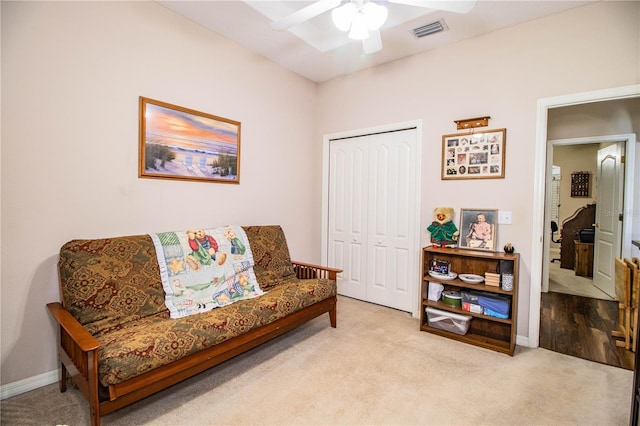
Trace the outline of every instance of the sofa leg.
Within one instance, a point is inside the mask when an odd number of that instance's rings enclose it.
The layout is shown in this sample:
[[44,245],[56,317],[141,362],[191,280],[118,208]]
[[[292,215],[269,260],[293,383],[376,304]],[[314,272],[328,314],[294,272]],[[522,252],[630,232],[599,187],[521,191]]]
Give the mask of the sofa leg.
[[59,388],[61,393],[62,393],[66,392],[67,388],[66,389],[67,383],[67,370],[63,363],[61,361],[60,363],[60,377]]
[[88,378],[88,389],[87,398],[89,405],[91,426],[100,426],[100,405],[98,393],[98,350],[87,352]]
[[100,426],[100,417],[98,411],[97,413],[97,408],[93,407],[90,407],[90,422],[91,426]]
[[337,327],[337,304],[334,304],[333,309],[329,311],[330,318],[330,322],[332,327],[335,328]]

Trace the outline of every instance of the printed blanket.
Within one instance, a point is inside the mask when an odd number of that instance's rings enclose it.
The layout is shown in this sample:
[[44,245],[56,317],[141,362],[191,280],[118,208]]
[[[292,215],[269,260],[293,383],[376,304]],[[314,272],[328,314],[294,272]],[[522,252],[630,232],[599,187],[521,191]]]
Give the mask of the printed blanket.
[[240,226],[231,225],[225,227],[150,234],[156,249],[162,282],[165,293],[165,303],[170,312],[171,318],[179,318],[203,312],[241,300],[256,297],[263,294],[256,279],[253,269],[254,263],[253,257],[246,234]]

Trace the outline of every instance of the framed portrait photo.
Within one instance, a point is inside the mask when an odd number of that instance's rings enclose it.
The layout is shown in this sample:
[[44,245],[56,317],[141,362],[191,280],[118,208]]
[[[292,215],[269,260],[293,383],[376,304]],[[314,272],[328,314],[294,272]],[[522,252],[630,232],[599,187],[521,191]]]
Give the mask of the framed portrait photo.
[[452,134],[442,136],[442,180],[481,179],[504,178],[505,174],[505,163],[506,129],[497,129],[476,133]]
[[469,249],[491,251],[495,251],[496,242],[498,209],[461,209],[460,218],[459,243],[459,247]]

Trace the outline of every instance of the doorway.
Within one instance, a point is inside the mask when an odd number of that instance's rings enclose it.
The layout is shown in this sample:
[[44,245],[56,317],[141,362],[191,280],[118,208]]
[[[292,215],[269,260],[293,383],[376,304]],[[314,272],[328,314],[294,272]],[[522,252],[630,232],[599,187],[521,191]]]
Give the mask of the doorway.
[[[622,224],[619,215],[623,213],[622,197],[624,189],[623,155],[630,136],[613,135],[548,141],[549,165],[547,171],[547,187],[551,189],[545,197],[545,210],[549,215],[546,221],[550,223],[556,208],[561,230],[560,262],[553,262],[554,255],[550,235],[545,244],[550,260],[542,265],[549,280],[542,283],[540,322],[540,347],[565,354],[628,369],[633,367],[633,356],[631,352],[617,346],[612,334],[618,327],[618,304],[613,298],[615,294],[614,258],[621,256],[621,238]],[[553,192],[553,182],[564,181],[559,187],[559,195]],[[565,170],[565,176],[557,174],[558,169]],[[592,237],[583,240],[583,231]]]
[[[621,239],[622,223],[614,212],[623,213],[622,196],[624,189],[623,157],[625,150],[625,138],[610,136],[567,139],[549,141],[550,163],[547,174],[549,191],[545,199],[545,211],[550,212],[547,221],[551,229],[546,239],[545,250],[549,250],[549,262],[545,262],[543,275],[549,278],[542,283],[542,292],[552,291],[612,301],[615,296],[614,275],[614,257],[621,257]],[[588,182],[582,191],[574,192],[576,175]],[[554,241],[561,241],[554,245],[552,220],[556,223],[559,234]]]
[[[546,224],[545,218],[549,217],[548,213],[545,208],[545,193],[549,191],[546,178],[546,170],[549,152],[547,148],[548,122],[549,112],[554,109],[578,105],[602,105],[612,101],[628,101],[637,102],[640,98],[640,85],[622,87],[538,100],[534,188],[533,199],[533,208],[534,220],[531,265],[530,305],[529,318],[529,331],[528,338],[530,347],[539,347],[540,331],[540,315],[542,286],[548,279],[548,270],[543,267],[549,260],[549,251],[545,249],[545,239],[550,231],[550,225]],[[629,256],[631,252],[631,235],[633,212],[638,203],[633,196],[634,192],[633,185],[635,177],[634,165],[636,158],[636,139],[635,134],[630,133],[622,135],[622,139],[627,141],[625,154],[626,162],[625,181],[628,185],[624,198],[624,217],[628,219],[623,223],[622,242],[622,256]],[[628,113],[626,117],[622,116],[626,131],[637,129],[633,124],[637,122],[637,114]],[[620,123],[608,123],[610,124],[620,126]]]
[[323,263],[343,269],[337,280],[339,294],[409,312],[418,316],[417,278],[419,274],[419,246],[420,242],[419,211],[421,140],[421,120],[328,135],[324,137],[323,174]]

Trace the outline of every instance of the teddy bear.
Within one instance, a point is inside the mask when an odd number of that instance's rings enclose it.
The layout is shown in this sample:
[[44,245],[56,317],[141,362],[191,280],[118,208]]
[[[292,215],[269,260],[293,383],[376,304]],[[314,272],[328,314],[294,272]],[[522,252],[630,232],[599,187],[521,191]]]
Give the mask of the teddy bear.
[[191,255],[204,265],[210,265],[212,260],[216,261],[216,254],[218,250],[218,244],[216,240],[202,229],[196,230],[187,230],[188,240],[189,247],[193,250]]
[[456,226],[453,222],[454,209],[450,207],[438,207],[434,209],[434,215],[435,219],[427,228],[431,235],[431,242],[434,247],[457,247],[459,232]]
[[231,245],[231,254],[233,254],[235,259],[241,259],[245,253],[246,249],[244,245],[241,240],[237,237],[236,233],[228,226],[225,230],[225,236],[229,241]]

